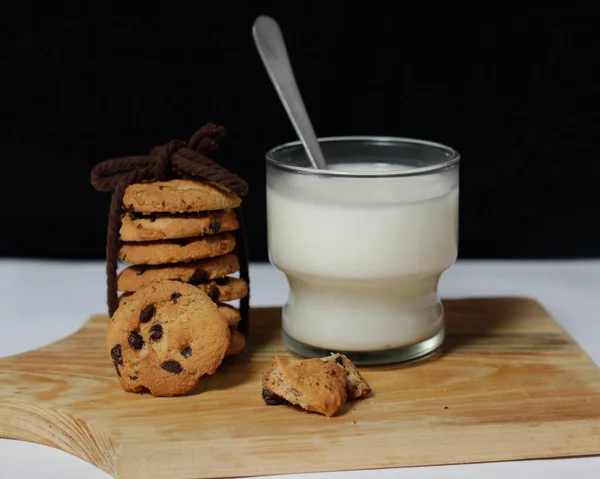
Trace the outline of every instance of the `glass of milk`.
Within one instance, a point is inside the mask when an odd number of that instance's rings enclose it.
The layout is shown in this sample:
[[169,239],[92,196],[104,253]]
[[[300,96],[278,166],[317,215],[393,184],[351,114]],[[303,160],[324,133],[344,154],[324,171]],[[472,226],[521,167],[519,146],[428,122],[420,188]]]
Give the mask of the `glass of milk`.
[[414,139],[375,137],[338,137],[319,139],[329,170],[312,169],[300,142],[294,142],[276,147],[267,153],[267,209],[269,256],[271,263],[286,275],[289,283],[289,296],[282,310],[283,339],[289,350],[303,357],[321,357],[333,352],[342,352],[359,364],[382,364],[409,361],[429,355],[440,346],[444,338],[444,309],[437,292],[440,275],[455,262],[457,256],[459,187],[459,153],[448,146]]

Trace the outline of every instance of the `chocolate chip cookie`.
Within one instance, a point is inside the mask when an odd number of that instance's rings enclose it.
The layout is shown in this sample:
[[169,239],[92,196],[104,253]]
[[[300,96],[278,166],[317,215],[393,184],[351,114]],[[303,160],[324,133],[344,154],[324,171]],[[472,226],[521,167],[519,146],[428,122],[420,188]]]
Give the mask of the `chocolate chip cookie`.
[[299,406],[306,410],[320,413],[330,417],[336,414],[346,402],[347,396],[346,389],[348,378],[348,372],[333,361],[323,361],[319,359],[300,360],[277,355],[275,361],[262,377],[263,397],[267,404],[281,403],[286,401]]
[[240,206],[242,201],[240,197],[223,186],[208,182],[189,179],[175,179],[173,180],[131,184],[125,190],[123,198],[124,208],[128,211],[143,213],[178,213],[230,209]]
[[122,217],[120,232],[121,241],[151,241],[184,238],[237,230],[240,226],[233,210],[224,210],[198,213],[168,214],[163,213],[148,215],[129,213]]
[[[241,319],[240,311],[234,307],[230,305],[224,304],[218,304],[218,310],[222,317],[233,330],[236,330],[239,323]],[[233,343],[233,337],[232,340]]]
[[[222,317],[227,323],[231,330],[237,330],[237,326],[241,320],[241,314],[239,310],[233,306],[228,304],[218,304],[218,310]],[[129,298],[134,294],[131,292],[127,293],[123,293],[119,298],[119,305],[128,298]]]
[[247,296],[248,292],[248,286],[245,280],[232,277],[224,277],[195,286],[204,292],[215,302],[225,302],[237,300]]
[[236,245],[235,237],[229,233],[219,233],[221,234],[210,235],[179,240],[167,240],[151,242],[142,242],[126,243],[119,249],[119,258],[123,261],[130,264],[144,264],[155,265],[173,263],[186,262],[223,255],[232,252]]
[[232,254],[225,255],[186,263],[154,266],[139,265],[135,266],[131,266],[121,272],[117,281],[117,287],[119,291],[134,291],[153,282],[164,280],[176,280],[196,285],[220,278],[238,271],[240,267],[239,261],[236,255]]
[[248,292],[248,285],[244,280],[237,278],[229,277],[225,277],[203,284],[196,285],[197,287],[204,291],[214,302],[224,302],[236,300],[247,296]]
[[232,331],[232,332],[230,345],[226,353],[226,356],[236,355],[242,352],[246,345],[246,338],[243,334],[238,331]]
[[160,281],[149,285],[122,299],[109,324],[106,339],[106,350],[113,363],[122,386],[126,391],[141,392],[148,390],[155,396],[170,396],[184,394],[194,389],[200,378],[206,374],[213,374],[221,363],[231,343],[231,331],[226,321],[220,314],[217,305],[203,292],[195,286],[173,281]]

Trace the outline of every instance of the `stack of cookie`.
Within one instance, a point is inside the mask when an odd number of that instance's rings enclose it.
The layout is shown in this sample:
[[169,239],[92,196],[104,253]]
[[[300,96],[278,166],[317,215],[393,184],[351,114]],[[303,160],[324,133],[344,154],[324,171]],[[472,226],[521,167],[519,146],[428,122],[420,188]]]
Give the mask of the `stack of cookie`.
[[235,210],[242,202],[240,197],[227,189],[213,183],[189,179],[173,179],[173,180],[131,184],[126,189],[123,197],[124,213],[121,220],[119,258],[130,266],[121,272],[117,281],[117,289],[122,292],[120,303],[131,294],[154,283],[169,280],[190,284],[207,294],[217,305],[219,312],[229,325],[231,332],[231,339],[227,355],[239,354],[245,345],[245,336],[237,330],[240,319],[240,311],[228,303],[246,297],[248,293],[248,284],[242,279],[231,275],[239,271],[240,265],[236,252],[236,240],[235,231],[240,227]]

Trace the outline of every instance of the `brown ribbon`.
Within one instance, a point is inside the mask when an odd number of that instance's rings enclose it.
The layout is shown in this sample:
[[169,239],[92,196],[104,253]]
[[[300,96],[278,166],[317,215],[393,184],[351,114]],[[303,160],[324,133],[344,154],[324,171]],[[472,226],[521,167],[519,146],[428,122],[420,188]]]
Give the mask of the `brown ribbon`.
[[[92,186],[99,191],[112,191],[106,245],[107,299],[109,314],[113,315],[118,306],[117,279],[117,266],[120,243],[119,233],[123,208],[123,193],[129,184],[150,181],[165,181],[179,177],[192,177],[219,184],[240,196],[244,196],[248,190],[247,182],[210,159],[207,155],[214,152],[226,135],[225,129],[221,126],[208,123],[198,130],[187,143],[181,140],[172,140],[164,145],[153,148],[148,155],[125,157],[107,160],[96,165],[92,170],[91,179]],[[240,276],[250,285],[248,266],[249,260],[246,233],[243,219],[242,208],[238,207],[236,211],[240,225],[237,235],[237,248],[240,264]],[[247,332],[249,316],[249,294],[241,300],[240,308],[241,318],[239,329],[243,334]]]

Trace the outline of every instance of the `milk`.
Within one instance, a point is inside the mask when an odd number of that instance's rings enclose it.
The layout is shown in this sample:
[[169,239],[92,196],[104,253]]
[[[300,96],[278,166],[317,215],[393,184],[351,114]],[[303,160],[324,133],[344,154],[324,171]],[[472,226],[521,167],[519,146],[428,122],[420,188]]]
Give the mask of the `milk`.
[[[290,337],[305,344],[323,349],[347,351],[376,351],[411,345],[434,336],[443,326],[443,311],[437,292],[437,286],[441,273],[455,262],[457,254],[458,224],[458,169],[454,169],[416,176],[384,177],[325,177],[295,173],[272,168],[268,175],[267,198],[269,254],[271,262],[287,276],[290,288],[289,297],[282,314],[283,329]],[[360,163],[333,165],[332,169],[351,172],[398,170],[398,165]]]

